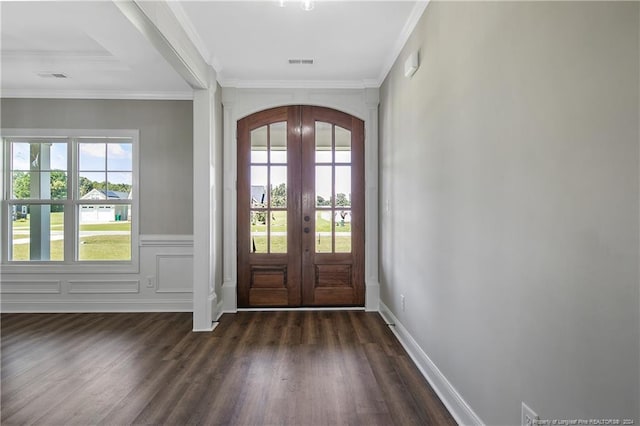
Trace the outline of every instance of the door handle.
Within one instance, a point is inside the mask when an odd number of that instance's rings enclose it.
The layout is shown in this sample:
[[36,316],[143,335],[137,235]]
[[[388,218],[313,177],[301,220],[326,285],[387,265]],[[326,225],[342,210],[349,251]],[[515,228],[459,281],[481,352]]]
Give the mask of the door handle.
[[304,220],[305,222],[309,222],[310,221],[310,217],[307,215],[308,216],[304,216]]
[[310,232],[310,228],[309,227],[305,227],[303,231],[305,232],[303,233],[308,233]]

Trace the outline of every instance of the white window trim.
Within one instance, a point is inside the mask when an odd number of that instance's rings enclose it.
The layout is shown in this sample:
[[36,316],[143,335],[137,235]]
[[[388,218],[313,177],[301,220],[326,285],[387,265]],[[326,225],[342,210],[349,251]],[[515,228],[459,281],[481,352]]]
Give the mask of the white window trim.
[[[139,130],[133,129],[18,129],[8,128],[0,130],[0,134],[4,147],[0,155],[0,185],[2,185],[2,204],[0,214],[2,237],[0,252],[3,273],[20,274],[47,273],[139,273],[139,201],[140,197],[139,190]],[[44,262],[31,261],[17,262],[8,260],[9,246],[9,202],[11,189],[10,184],[9,168],[5,167],[10,156],[8,143],[4,143],[4,139],[15,138],[26,138],[30,137],[36,138],[49,137],[53,138],[66,137],[70,139],[89,138],[121,137],[132,139],[133,164],[132,179],[132,196],[131,261],[77,261],[69,258],[68,244],[65,243],[65,261],[55,262],[42,261]],[[65,207],[65,212],[70,212],[71,216],[65,213],[64,237],[65,241],[76,241],[77,214],[74,209]],[[73,185],[68,189],[69,193],[77,189],[77,166],[74,153],[71,166],[67,168],[73,177]],[[72,207],[78,203],[68,199],[62,204]],[[72,215],[76,217],[74,222]]]

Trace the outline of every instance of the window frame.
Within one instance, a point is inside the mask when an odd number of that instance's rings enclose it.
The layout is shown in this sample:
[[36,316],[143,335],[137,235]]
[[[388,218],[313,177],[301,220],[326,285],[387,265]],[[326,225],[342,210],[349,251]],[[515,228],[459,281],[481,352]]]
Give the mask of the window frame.
[[[20,129],[8,128],[0,130],[3,147],[0,153],[0,185],[2,189],[2,205],[0,211],[2,238],[0,249],[2,269],[4,273],[139,273],[139,200],[140,196],[139,177],[139,130],[135,129]],[[49,200],[39,199],[25,200],[25,204],[62,204],[64,208],[64,261],[12,261],[8,259],[10,239],[9,237],[11,213],[11,169],[11,141],[17,138],[24,139],[31,138],[35,139],[50,138],[68,142],[67,179],[67,198],[60,200]],[[131,199],[120,203],[112,203],[116,200],[81,200],[78,191],[79,172],[78,155],[78,144],[87,139],[110,139],[123,138],[132,140],[132,192]],[[99,261],[77,260],[78,251],[80,216],[80,206],[84,204],[128,204],[131,203],[131,259],[123,261]]]

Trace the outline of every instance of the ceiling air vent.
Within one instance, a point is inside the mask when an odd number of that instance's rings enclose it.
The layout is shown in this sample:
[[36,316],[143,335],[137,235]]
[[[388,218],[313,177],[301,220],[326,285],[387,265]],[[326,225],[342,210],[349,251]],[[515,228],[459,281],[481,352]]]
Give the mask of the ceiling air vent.
[[65,79],[69,77],[66,74],[62,73],[38,73],[38,77],[39,76],[43,78],[50,78]]
[[293,65],[312,65],[314,62],[314,60],[312,59],[289,59],[288,62]]

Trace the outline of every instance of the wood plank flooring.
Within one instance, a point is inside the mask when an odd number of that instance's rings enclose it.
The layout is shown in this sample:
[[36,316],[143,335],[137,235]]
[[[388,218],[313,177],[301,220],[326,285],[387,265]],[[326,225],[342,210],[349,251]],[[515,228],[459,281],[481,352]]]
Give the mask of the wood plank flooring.
[[75,314],[2,314],[1,319],[1,375],[0,420],[3,425],[23,424],[78,425],[100,424],[111,425],[139,424],[276,425],[451,425],[454,421],[378,314],[358,311],[297,311],[293,312],[244,312],[223,315],[217,329],[211,333],[191,333],[192,317],[187,313]]

